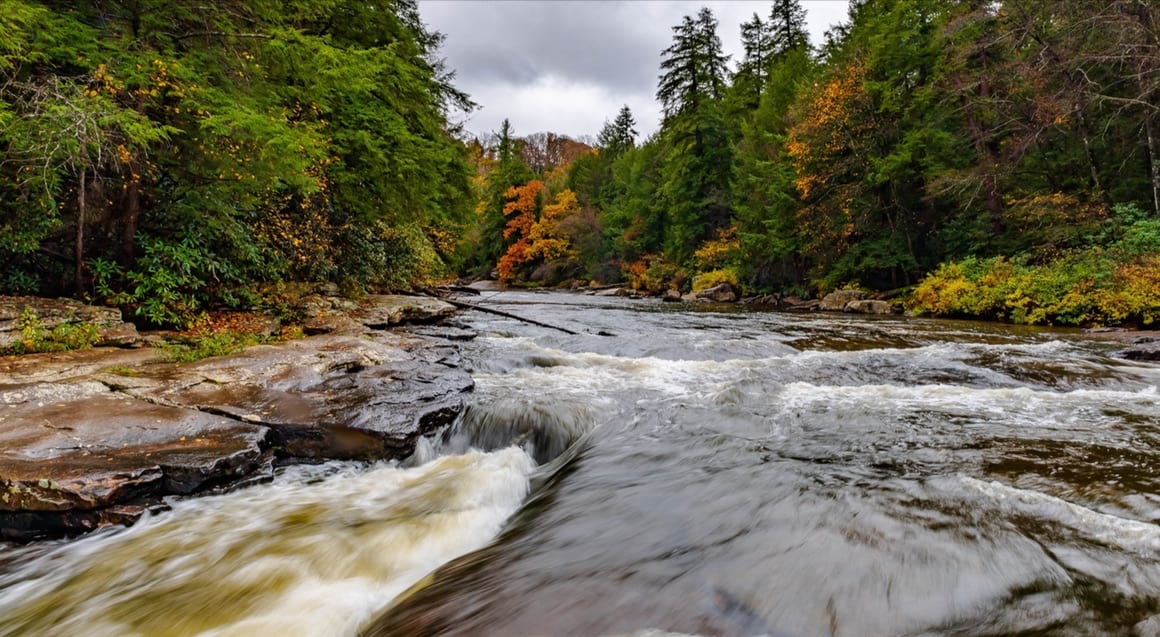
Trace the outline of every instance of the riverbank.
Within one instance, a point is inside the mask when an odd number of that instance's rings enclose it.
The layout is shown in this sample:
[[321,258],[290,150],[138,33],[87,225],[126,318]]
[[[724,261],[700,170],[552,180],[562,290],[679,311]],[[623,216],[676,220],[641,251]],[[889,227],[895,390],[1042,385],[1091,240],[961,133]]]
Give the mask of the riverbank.
[[368,296],[359,304],[329,303],[307,323],[304,338],[249,347],[237,353],[190,362],[175,362],[162,347],[109,347],[4,357],[0,365],[0,539],[21,540],[84,533],[108,524],[130,524],[148,510],[165,507],[167,498],[220,491],[268,479],[277,465],[338,459],[370,461],[406,457],[419,437],[451,422],[464,409],[463,395],[473,389],[473,379],[461,369],[458,348],[436,328],[393,329],[407,324],[436,322],[454,314],[455,307],[428,297]]

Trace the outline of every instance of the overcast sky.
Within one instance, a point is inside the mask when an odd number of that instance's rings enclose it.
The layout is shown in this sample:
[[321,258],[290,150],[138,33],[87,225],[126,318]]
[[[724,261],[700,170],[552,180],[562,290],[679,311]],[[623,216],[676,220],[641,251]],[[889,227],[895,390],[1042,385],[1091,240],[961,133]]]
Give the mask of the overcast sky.
[[[631,107],[642,139],[656,129],[661,114],[655,95],[661,52],[672,43],[672,27],[704,5],[711,8],[719,23],[718,33],[726,53],[732,55],[731,66],[741,57],[739,26],[756,12],[764,18],[770,13],[770,0],[675,1],[671,0],[419,0],[420,13],[427,26],[447,36],[441,52],[449,67],[456,71],[456,85],[481,106],[466,121],[467,130],[479,134],[497,131],[504,117],[509,118],[517,135],[549,131],[575,136],[596,136],[605,120],[613,118],[623,103]],[[818,45],[828,27],[846,19],[847,0],[803,0],[812,41]]]

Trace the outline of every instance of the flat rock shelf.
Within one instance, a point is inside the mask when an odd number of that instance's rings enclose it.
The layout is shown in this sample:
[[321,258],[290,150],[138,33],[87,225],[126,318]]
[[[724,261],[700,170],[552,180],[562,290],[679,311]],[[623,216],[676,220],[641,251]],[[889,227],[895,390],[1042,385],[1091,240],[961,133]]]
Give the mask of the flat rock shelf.
[[378,297],[363,305],[340,330],[275,345],[257,345],[237,354],[188,363],[167,363],[157,351],[104,349],[11,358],[0,365],[0,539],[19,541],[84,533],[104,525],[132,523],[146,511],[164,505],[165,498],[232,488],[269,478],[276,463],[395,459],[411,454],[418,438],[452,422],[464,408],[464,394],[473,390],[472,377],[460,368],[459,349],[434,326],[419,334],[381,330],[402,322],[429,322],[447,316],[453,308],[432,299],[412,297]]

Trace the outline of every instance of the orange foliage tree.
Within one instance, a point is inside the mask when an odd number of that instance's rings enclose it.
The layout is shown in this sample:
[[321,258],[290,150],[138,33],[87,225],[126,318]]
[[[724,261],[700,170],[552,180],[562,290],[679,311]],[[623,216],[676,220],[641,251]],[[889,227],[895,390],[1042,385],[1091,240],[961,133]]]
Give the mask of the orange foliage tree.
[[541,207],[545,186],[541,180],[533,180],[523,185],[510,187],[505,193],[506,202],[503,209],[504,215],[509,218],[503,232],[504,240],[513,240],[499,260],[497,266],[500,280],[506,283],[513,281],[516,277],[519,267],[534,258],[530,253],[531,243],[530,235],[537,222],[538,212]]
[[510,217],[504,231],[504,239],[509,240],[514,239],[500,259],[497,267],[501,281],[510,282],[518,278],[522,266],[538,262],[549,262],[566,256],[569,252],[569,242],[566,222],[581,213],[577,197],[573,191],[566,189],[559,192],[550,204],[543,204],[547,188],[542,181],[534,180],[524,185],[511,188],[505,193],[508,200],[504,208],[505,215]]

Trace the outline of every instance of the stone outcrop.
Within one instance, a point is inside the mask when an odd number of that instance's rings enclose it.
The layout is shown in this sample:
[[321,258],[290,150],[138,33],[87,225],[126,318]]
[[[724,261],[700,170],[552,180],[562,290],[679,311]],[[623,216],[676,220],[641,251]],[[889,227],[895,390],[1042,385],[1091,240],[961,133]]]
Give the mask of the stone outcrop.
[[472,378],[460,368],[459,350],[448,338],[467,338],[461,329],[444,338],[436,328],[408,333],[381,331],[365,328],[412,320],[429,321],[448,314],[451,306],[418,297],[370,297],[335,331],[275,345],[258,345],[239,353],[190,363],[169,363],[154,349],[102,349],[0,358],[0,538],[17,540],[81,533],[106,524],[131,522],[165,498],[233,487],[269,477],[275,463],[337,459],[374,460],[410,455],[419,437],[450,423],[464,408],[464,394],[473,388]]
[[847,304],[852,301],[860,301],[868,298],[871,293],[861,290],[840,290],[826,295],[819,304],[818,309],[822,311],[830,311],[839,312],[844,311]]
[[120,309],[88,305],[72,299],[48,299],[36,297],[12,297],[0,296],[0,351],[11,348],[21,337],[21,320],[25,315],[34,317],[36,326],[47,332],[63,324],[92,325],[98,333],[98,345],[132,346],[140,343],[140,337],[133,325],[123,321]]
[[0,538],[25,539],[36,535],[86,531],[105,523],[124,522],[137,516],[163,496],[187,494],[271,470],[267,428],[197,411],[147,403],[116,392],[98,381],[84,381],[64,384],[44,383],[0,388],[0,404],[5,407],[0,419]]
[[424,297],[397,295],[373,295],[364,298],[358,310],[352,313],[352,317],[371,329],[381,329],[406,323],[430,323],[449,317],[457,311],[454,306],[443,301],[429,297]]

